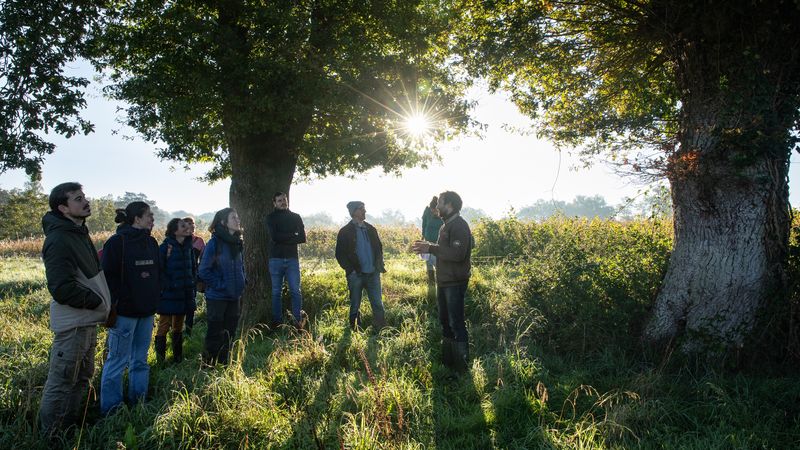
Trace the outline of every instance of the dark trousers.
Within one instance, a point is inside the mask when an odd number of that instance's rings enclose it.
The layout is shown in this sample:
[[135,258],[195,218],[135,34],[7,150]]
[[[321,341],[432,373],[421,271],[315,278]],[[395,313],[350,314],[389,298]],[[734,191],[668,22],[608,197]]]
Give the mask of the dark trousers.
[[468,342],[468,333],[466,328],[464,312],[464,300],[467,287],[467,283],[455,286],[438,286],[437,297],[439,315],[439,319],[442,326],[442,331],[445,338],[453,339],[458,342]]
[[207,332],[205,340],[205,357],[206,361],[212,364],[216,362],[227,364],[229,360],[229,355],[231,344],[235,336],[241,312],[241,299],[231,300],[218,300],[207,300],[206,304],[207,318]]
[[190,332],[194,325],[194,323],[197,301],[197,294],[195,294],[195,306],[193,309],[191,308],[186,312],[185,317],[184,323],[186,331]]
[[194,324],[194,319],[195,311],[193,310],[189,310],[185,316],[185,320],[184,322],[186,330],[189,331],[193,328]]

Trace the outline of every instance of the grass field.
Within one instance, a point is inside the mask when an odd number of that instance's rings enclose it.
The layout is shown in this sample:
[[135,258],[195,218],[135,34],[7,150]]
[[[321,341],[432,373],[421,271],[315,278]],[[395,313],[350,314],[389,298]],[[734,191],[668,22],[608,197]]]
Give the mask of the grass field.
[[[668,357],[640,351],[623,336],[641,316],[639,310],[624,314],[614,310],[615,304],[627,311],[645,301],[622,289],[627,283],[609,284],[606,291],[598,290],[609,279],[627,280],[620,275],[601,275],[629,260],[603,256],[614,264],[554,266],[577,274],[608,316],[594,310],[589,318],[611,329],[593,328],[566,323],[567,311],[579,318],[587,299],[568,304],[578,286],[545,273],[549,285],[531,281],[543,267],[505,263],[478,264],[468,292],[467,311],[473,358],[470,374],[456,378],[440,364],[439,332],[434,303],[427,296],[424,263],[408,255],[390,258],[383,284],[389,326],[376,336],[371,327],[356,333],[346,327],[347,304],[345,280],[334,262],[316,259],[303,265],[305,308],[312,317],[310,332],[250,330],[237,345],[235,362],[225,369],[201,370],[199,357],[205,328],[202,308],[198,325],[188,343],[183,364],[156,367],[153,353],[149,401],[101,420],[95,393],[91,394],[84,428],[65,433],[57,443],[41,441],[34,422],[46,374],[51,333],[48,329],[48,298],[41,261],[28,257],[3,257],[0,266],[0,448],[300,448],[402,448],[475,449],[494,448],[687,448],[691,449],[800,448],[800,371],[784,375],[693,370],[669,362]],[[565,258],[583,247],[560,248],[559,259]],[[368,302],[363,302],[364,324],[371,324]],[[607,290],[620,298],[602,298]],[[100,363],[93,385],[99,386]]]

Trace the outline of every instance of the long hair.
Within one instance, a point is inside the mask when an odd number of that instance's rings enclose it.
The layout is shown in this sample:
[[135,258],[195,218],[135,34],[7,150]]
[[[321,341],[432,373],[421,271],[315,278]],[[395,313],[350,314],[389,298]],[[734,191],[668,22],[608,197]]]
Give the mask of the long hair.
[[165,233],[166,236],[175,239],[175,234],[179,227],[179,223],[184,220],[180,218],[173,218],[168,222]]
[[228,207],[229,208],[224,208],[216,212],[213,219],[210,224],[208,230],[213,233],[215,230],[218,224],[222,224],[227,226],[227,219],[230,213],[235,211],[235,209]]
[[433,196],[433,197],[429,205],[429,207],[431,210],[435,210],[438,202],[438,200],[437,196]]
[[137,217],[142,218],[150,208],[148,204],[142,201],[135,201],[130,203],[123,209],[116,209],[115,223],[124,223],[128,225],[132,225]]

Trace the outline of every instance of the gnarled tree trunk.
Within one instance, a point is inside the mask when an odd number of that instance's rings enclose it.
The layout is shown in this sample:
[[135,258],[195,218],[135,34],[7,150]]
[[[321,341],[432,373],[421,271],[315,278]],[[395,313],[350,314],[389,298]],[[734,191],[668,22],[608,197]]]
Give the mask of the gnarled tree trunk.
[[[672,189],[675,241],[666,275],[645,333],[648,340],[664,342],[679,338],[681,350],[688,353],[700,352],[710,354],[741,346],[756,322],[757,314],[767,298],[782,283],[790,223],[788,197],[789,148],[773,148],[744,152],[739,148],[725,148],[729,144],[719,137],[718,131],[727,125],[709,103],[689,109],[680,142],[682,150],[673,158],[669,173]],[[738,118],[746,122],[755,118]]]
[[270,278],[268,272],[268,253],[269,235],[266,224],[266,217],[274,208],[272,198],[276,191],[289,192],[296,167],[297,158],[275,139],[263,136],[251,136],[232,145],[230,157],[232,170],[230,194],[230,202],[240,215],[244,229],[245,266],[248,282],[244,295],[242,324],[244,329],[255,323],[267,323],[270,298]]

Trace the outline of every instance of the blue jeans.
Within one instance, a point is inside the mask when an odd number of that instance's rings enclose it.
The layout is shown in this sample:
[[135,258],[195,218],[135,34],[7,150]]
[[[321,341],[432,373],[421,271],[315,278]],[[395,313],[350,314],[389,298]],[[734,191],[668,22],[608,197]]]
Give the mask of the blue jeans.
[[269,271],[271,276],[272,292],[272,322],[282,322],[282,300],[281,296],[284,277],[288,284],[291,295],[291,306],[292,314],[295,320],[300,320],[301,316],[302,302],[302,297],[300,289],[300,271],[299,260],[292,258],[288,259],[284,258],[269,258]]
[[122,378],[125,369],[128,368],[128,400],[133,403],[144,398],[147,392],[149,380],[149,367],[147,357],[151,341],[154,323],[154,316],[137,318],[118,316],[115,326],[108,330],[108,355],[103,367],[101,382],[100,406],[102,415],[107,415],[116,407],[122,404],[123,398]]
[[383,317],[384,313],[384,308],[381,297],[381,288],[380,273],[376,271],[372,273],[351,273],[346,276],[347,280],[350,297],[350,306],[349,317],[351,322],[359,316],[359,311],[364,289],[366,288],[372,311],[374,317]]
[[454,339],[458,342],[468,342],[468,333],[466,328],[464,312],[464,300],[467,287],[467,283],[455,286],[438,287],[437,298],[439,313],[439,319],[442,326],[443,337]]

